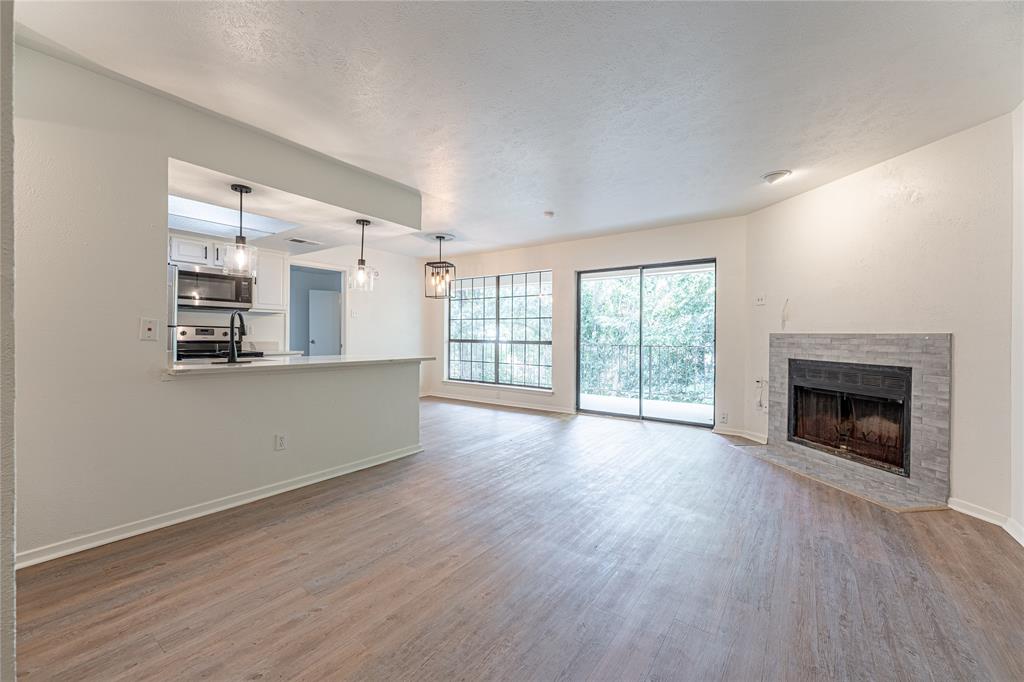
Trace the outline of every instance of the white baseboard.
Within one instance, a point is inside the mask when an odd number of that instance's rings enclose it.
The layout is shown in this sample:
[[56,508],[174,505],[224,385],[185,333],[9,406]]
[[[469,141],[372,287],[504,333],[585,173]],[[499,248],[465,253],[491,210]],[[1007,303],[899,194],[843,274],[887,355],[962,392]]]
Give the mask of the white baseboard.
[[767,444],[767,436],[762,434],[757,433],[741,429],[736,429],[720,425],[716,425],[713,429],[714,433],[722,435],[738,436],[762,444]]
[[437,391],[433,391],[427,397],[431,397],[483,404],[534,410],[564,414],[576,414],[576,410],[558,406],[542,405],[512,401],[496,398],[487,398],[473,397],[451,394]]
[[1024,526],[1018,521],[1005,515],[957,498],[951,498],[947,501],[949,507],[955,510],[1001,527],[1020,544],[1024,546]]
[[1020,544],[1024,546],[1024,525],[1020,522],[1013,518],[1009,518],[1003,526],[1004,530]]
[[957,498],[949,498],[947,503],[949,507],[955,510],[999,526],[1004,526],[1008,519],[1007,516],[991,510]]
[[356,471],[378,465],[423,451],[422,444],[417,444],[335,467],[253,489],[103,530],[90,533],[40,547],[17,552],[16,567],[19,569],[182,522],[245,504]]

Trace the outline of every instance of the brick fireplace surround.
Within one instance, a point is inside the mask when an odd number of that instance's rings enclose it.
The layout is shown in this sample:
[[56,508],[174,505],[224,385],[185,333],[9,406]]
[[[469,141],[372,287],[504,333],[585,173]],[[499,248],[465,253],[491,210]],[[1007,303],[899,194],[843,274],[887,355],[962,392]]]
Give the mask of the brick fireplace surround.
[[[767,445],[750,449],[761,458],[897,511],[945,508],[949,494],[951,365],[952,334],[770,334],[769,353],[769,428]],[[791,358],[837,362],[908,367],[912,369],[910,456],[909,477],[901,476],[792,442],[787,439],[789,399],[789,362]]]

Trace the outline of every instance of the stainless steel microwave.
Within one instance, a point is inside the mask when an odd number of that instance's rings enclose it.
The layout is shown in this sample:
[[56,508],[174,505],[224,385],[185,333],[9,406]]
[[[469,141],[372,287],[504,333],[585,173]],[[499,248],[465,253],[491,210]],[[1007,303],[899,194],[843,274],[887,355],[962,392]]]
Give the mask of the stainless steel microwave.
[[247,310],[252,307],[254,284],[252,277],[226,274],[218,268],[188,265],[177,265],[176,295],[177,305],[198,308],[225,308]]

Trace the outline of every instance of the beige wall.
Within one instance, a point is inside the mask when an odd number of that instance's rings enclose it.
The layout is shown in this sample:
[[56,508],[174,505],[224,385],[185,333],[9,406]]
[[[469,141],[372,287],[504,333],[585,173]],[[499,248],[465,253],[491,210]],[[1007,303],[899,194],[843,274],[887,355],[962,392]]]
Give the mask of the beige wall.
[[[452,257],[460,277],[498,274],[528,270],[549,269],[553,271],[553,390],[549,393],[518,389],[504,389],[442,382],[443,362],[439,361],[425,367],[429,374],[424,381],[424,390],[430,394],[567,411],[575,411],[575,272],[583,270],[708,258],[717,258],[717,348],[716,403],[718,413],[726,412],[742,421],[746,329],[745,304],[745,220],[741,218],[713,221],[481,254]],[[425,343],[431,355],[444,358],[444,302],[425,299],[424,327]]]
[[[18,552],[21,561],[35,561],[199,510],[331,470],[404,446],[415,437],[417,370],[405,375],[343,369],[313,381],[309,375],[231,377],[162,381],[166,344],[138,341],[139,317],[166,318],[167,159],[174,157],[340,205],[356,191],[360,210],[379,217],[415,203],[418,222],[418,194],[406,188],[154,94],[19,46],[16,53],[16,183],[18,397]],[[411,403],[389,403],[378,398],[389,387],[410,392]],[[291,441],[286,454],[272,452],[273,433],[287,432]]]

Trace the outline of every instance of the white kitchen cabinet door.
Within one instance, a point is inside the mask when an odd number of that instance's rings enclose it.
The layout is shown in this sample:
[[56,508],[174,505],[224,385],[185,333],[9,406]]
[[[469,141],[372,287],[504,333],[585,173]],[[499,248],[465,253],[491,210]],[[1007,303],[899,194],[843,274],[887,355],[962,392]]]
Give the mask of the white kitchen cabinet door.
[[211,245],[212,251],[211,255],[212,257],[211,264],[214,266],[223,266],[224,262],[227,245],[219,242],[213,242]]
[[255,293],[253,309],[264,310],[286,310],[286,300],[287,264],[285,254],[279,252],[258,250],[255,284]]
[[205,265],[209,263],[211,244],[209,241],[189,238],[175,235],[170,235],[170,252],[169,257],[171,261],[185,263]]

